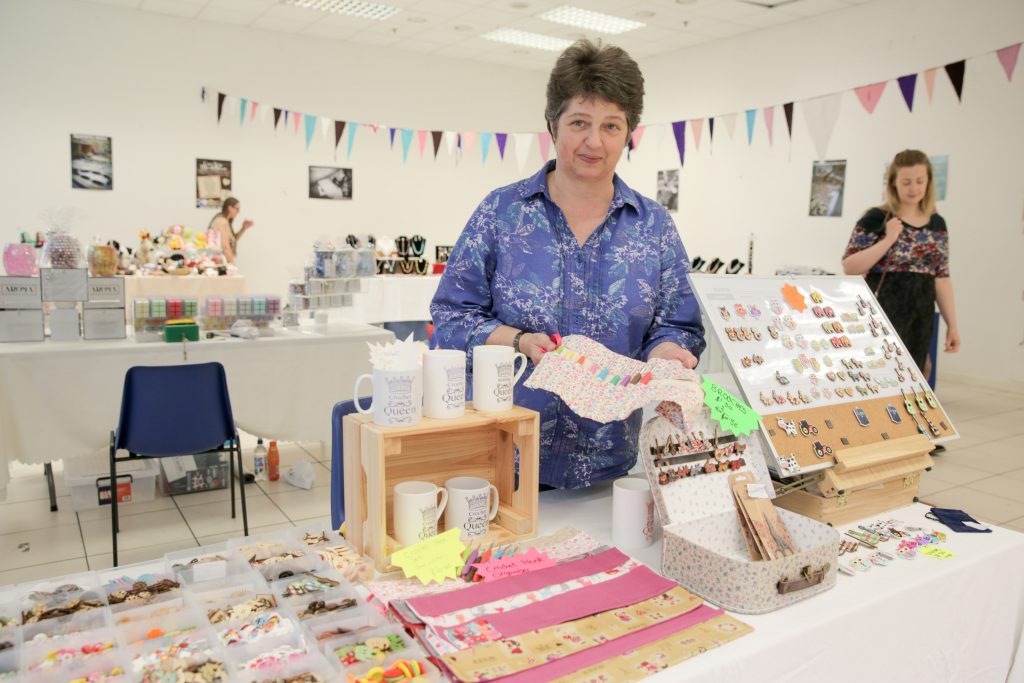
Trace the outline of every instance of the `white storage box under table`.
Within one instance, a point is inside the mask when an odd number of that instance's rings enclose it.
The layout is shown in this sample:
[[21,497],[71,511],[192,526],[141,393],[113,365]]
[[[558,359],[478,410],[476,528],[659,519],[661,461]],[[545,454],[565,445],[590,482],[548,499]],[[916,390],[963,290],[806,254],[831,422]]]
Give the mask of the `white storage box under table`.
[[[72,508],[76,511],[83,511],[110,504],[109,462],[104,458],[94,457],[70,458],[65,461],[64,472],[65,482],[71,493]],[[160,470],[158,459],[148,458],[136,460],[117,462],[119,505],[148,502],[154,500],[156,489],[156,480]]]
[[[666,418],[656,417],[645,424],[640,436],[640,452],[662,523],[663,539],[661,572],[695,594],[727,610],[747,614],[765,613],[818,594],[833,587],[836,581],[839,535],[835,529],[807,517],[781,509],[777,510],[797,549],[792,555],[770,561],[752,561],[742,533],[738,513],[729,484],[730,470],[681,478],[663,485],[658,482],[660,471],[654,464],[650,446],[656,441],[663,445],[670,433],[686,439]],[[771,484],[764,469],[760,442],[755,432],[749,437],[740,437],[736,442],[744,446],[744,465],[738,470],[752,472],[770,490]],[[716,426],[705,418],[703,425],[687,425],[692,431],[714,434]],[[724,442],[732,436],[719,433],[719,439]]]

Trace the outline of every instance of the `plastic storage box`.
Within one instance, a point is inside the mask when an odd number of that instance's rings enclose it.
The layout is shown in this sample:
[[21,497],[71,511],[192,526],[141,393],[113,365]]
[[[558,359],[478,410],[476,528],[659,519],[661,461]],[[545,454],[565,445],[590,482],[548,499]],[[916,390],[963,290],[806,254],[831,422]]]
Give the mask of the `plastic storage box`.
[[[111,489],[109,478],[109,466],[105,458],[94,458],[70,459],[65,463],[64,479],[71,493],[73,510],[80,511],[93,509],[110,504]],[[154,499],[159,465],[156,459],[139,459],[127,462],[119,462],[117,468],[118,475],[117,492],[119,505],[124,504],[149,502]]]

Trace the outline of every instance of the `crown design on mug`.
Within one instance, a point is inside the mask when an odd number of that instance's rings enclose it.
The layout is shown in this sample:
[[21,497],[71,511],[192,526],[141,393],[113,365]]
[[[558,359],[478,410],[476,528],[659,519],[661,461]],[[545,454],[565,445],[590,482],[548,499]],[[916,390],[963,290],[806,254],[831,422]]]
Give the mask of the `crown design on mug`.
[[413,375],[406,375],[395,377],[386,377],[384,378],[389,390],[393,394],[411,394],[414,380]]
[[497,374],[500,379],[507,379],[511,377],[513,372],[513,361],[503,361],[495,364]]
[[446,377],[449,383],[458,381],[464,377],[464,369],[457,367],[451,367],[445,369]]

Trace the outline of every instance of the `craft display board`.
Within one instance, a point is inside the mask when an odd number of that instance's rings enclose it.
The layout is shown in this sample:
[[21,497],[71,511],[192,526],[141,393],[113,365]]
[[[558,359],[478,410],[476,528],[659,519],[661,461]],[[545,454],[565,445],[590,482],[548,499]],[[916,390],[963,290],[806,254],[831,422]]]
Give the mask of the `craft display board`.
[[[428,481],[442,488],[448,479],[458,476],[482,477],[497,486],[499,501],[498,515],[491,521],[488,536],[473,540],[499,544],[535,535],[537,529],[539,468],[539,413],[517,406],[506,412],[486,413],[477,411],[467,404],[465,416],[455,419],[424,419],[413,427],[384,427],[374,424],[371,415],[354,414],[344,417],[345,518],[347,539],[360,551],[371,558],[379,571],[389,571],[391,554],[402,547],[393,537],[393,492],[395,485],[409,480]],[[515,450],[519,452],[519,482],[515,487]],[[443,515],[438,530],[444,531]]]
[[959,436],[862,277],[821,277],[739,278],[692,275],[694,289],[746,401],[763,416],[761,428],[775,461],[771,468],[782,478],[832,467],[840,450],[894,441],[910,445],[909,456],[931,451],[931,444],[902,440],[922,433],[936,443]]
[[[764,467],[760,441],[756,434],[738,437],[726,434],[719,437],[719,450],[735,443],[737,452],[716,457],[715,453],[698,455],[697,464],[716,462],[725,465],[665,482],[658,446],[687,436],[666,418],[659,416],[646,421],[639,438],[640,454],[663,525],[662,572],[694,593],[728,610],[751,614],[768,612],[827,590],[835,586],[839,533],[826,525],[787,510],[779,510],[779,517],[795,547],[786,547],[783,557],[770,561],[752,561],[729,483],[730,473],[748,472],[765,486],[765,498],[770,494],[771,484]],[[686,426],[689,431],[711,433],[715,428],[705,412]]]

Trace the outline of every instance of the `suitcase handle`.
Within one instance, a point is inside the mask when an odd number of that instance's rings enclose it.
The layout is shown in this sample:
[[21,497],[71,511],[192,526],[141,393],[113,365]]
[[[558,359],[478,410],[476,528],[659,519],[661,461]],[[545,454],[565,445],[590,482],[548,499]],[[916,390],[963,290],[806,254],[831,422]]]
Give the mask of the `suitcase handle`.
[[801,570],[799,578],[790,579],[784,578],[778,581],[777,588],[779,594],[785,594],[805,589],[822,583],[830,567],[830,563],[827,563],[818,570],[812,570],[810,566],[806,566]]

